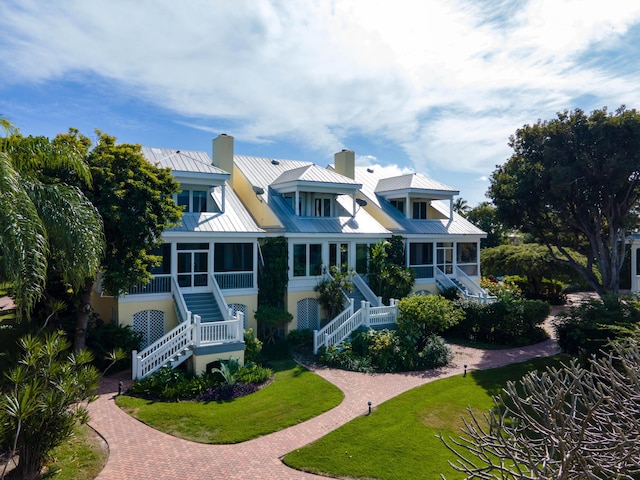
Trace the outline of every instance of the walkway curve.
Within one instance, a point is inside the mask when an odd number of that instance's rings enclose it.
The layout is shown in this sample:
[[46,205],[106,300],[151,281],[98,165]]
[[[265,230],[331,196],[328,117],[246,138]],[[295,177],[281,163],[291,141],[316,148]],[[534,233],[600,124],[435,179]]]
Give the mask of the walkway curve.
[[559,351],[556,341],[551,339],[535,345],[505,350],[483,350],[453,345],[454,357],[452,364],[440,369],[396,374],[366,374],[316,367],[312,370],[341,389],[345,396],[341,404],[319,416],[284,430],[242,443],[233,445],[207,445],[176,438],[153,429],[125,413],[115,405],[114,399],[118,389],[118,378],[103,379],[99,399],[88,406],[91,418],[89,423],[106,441],[109,447],[109,456],[106,466],[96,479],[103,480],[172,480],[178,478],[190,478],[202,480],[225,479],[319,479],[324,477],[298,471],[285,466],[280,457],[321,437],[356,417],[365,414],[368,409],[367,402],[371,400],[373,407],[414,387],[442,378],[462,373],[465,364],[468,370],[484,369],[555,354]]

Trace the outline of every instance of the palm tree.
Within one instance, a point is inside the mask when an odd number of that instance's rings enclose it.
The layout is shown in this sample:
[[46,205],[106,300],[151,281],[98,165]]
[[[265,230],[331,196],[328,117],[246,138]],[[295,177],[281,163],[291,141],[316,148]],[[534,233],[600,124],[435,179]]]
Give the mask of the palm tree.
[[453,210],[457,213],[463,216],[467,216],[466,215],[471,209],[466,200],[460,197],[454,201],[453,208]]
[[0,125],[5,135],[0,137],[0,279],[12,283],[19,318],[29,317],[33,308],[44,292],[48,272],[56,272],[64,283],[75,289],[82,285],[87,277],[95,277],[104,249],[103,225],[99,213],[79,188],[63,180],[72,177],[86,183],[91,183],[90,170],[85,162],[86,150],[80,142],[52,141],[44,137],[23,137],[11,123],[4,119],[0,119]]

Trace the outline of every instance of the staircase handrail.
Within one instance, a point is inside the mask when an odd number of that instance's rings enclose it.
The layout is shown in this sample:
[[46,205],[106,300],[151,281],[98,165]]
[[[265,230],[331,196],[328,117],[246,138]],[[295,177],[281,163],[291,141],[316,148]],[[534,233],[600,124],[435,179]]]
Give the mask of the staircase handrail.
[[211,282],[211,290],[221,312],[224,321],[231,320],[232,316],[228,305],[222,293],[218,283],[213,273],[209,273],[210,278]]
[[342,342],[355,330],[364,324],[364,319],[363,310],[359,308],[359,310],[347,317],[330,333],[318,334],[318,332],[314,332],[314,353],[317,354],[318,349],[323,346],[327,347],[330,345],[334,345]]
[[388,306],[383,305],[375,307],[371,307],[369,310],[369,325],[371,326],[386,325],[392,323],[397,323],[398,311],[398,301],[394,299],[390,299],[390,305]]
[[243,312],[238,311],[234,317],[229,320],[212,322],[204,322],[196,321],[196,327],[198,330],[198,336],[199,346],[213,345],[221,343],[238,342],[242,342],[244,339],[243,324],[244,326],[244,316]]
[[[324,339],[332,334],[342,326],[354,313],[353,299],[349,299],[349,305],[323,328],[319,330],[314,330],[314,354],[316,354],[319,348],[325,344]],[[323,339],[322,342],[318,339]]]
[[190,311],[188,318],[158,340],[140,352],[132,351],[132,379],[143,378],[160,369],[174,356],[182,352],[194,344],[194,330]]
[[353,276],[351,280],[354,285],[362,294],[366,301],[367,301],[373,306],[382,306],[382,301],[381,297],[375,295],[365,280],[356,272]]
[[177,280],[177,277],[174,273],[171,277],[171,293],[177,313],[179,323],[183,323],[186,319],[191,317],[191,312],[187,308],[186,303],[183,296]]
[[465,292],[445,274],[440,268],[436,266],[435,269],[435,280],[442,285],[442,287],[446,289],[451,288],[457,288],[464,296]]
[[[456,276],[467,289],[473,292],[473,297],[484,303],[494,301],[498,298],[491,294],[479,285],[471,278],[460,267],[456,266],[455,271]],[[471,295],[467,295],[468,297]]]

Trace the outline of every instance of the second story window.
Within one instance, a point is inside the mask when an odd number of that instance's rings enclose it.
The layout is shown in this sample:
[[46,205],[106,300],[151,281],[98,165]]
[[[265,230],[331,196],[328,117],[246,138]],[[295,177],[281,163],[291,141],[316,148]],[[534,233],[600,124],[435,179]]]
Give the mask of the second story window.
[[184,190],[177,194],[176,202],[178,206],[183,207],[185,212],[205,212],[207,208],[207,192],[198,190]]
[[314,198],[314,216],[319,217],[327,217],[331,216],[331,199],[327,198]]
[[405,204],[404,200],[390,200],[391,205],[398,210],[403,213],[405,213]]
[[427,219],[428,202],[424,201],[413,201],[412,204],[412,219]]

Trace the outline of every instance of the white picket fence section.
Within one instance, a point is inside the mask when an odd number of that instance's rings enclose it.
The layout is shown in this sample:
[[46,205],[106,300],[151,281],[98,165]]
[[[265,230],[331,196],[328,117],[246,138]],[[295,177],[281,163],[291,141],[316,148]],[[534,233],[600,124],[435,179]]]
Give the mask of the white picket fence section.
[[371,307],[370,303],[366,301],[361,301],[361,307],[358,311],[353,312],[353,303],[328,324],[319,331],[314,331],[314,354],[316,354],[320,348],[338,344],[345,340],[353,331],[362,326],[367,327],[386,325],[396,323],[398,312],[397,300],[391,299],[391,305],[387,306]]
[[243,334],[244,314],[239,312],[230,320],[218,322],[201,322],[198,315],[191,316],[191,312],[186,312],[187,319],[154,343],[140,352],[133,350],[132,355],[132,379],[141,379],[155,372],[164,366],[190,357],[195,349],[199,347],[229,343],[243,342]]

